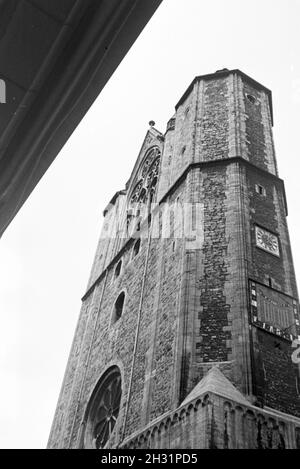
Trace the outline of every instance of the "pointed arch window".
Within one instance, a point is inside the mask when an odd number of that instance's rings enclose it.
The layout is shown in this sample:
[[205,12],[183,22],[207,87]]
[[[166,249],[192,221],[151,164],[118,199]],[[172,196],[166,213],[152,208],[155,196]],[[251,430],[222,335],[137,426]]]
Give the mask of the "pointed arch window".
[[[140,173],[140,177],[133,189],[129,201],[129,206],[127,212],[127,226],[128,232],[130,231],[129,226],[132,231],[140,229],[141,221],[147,218],[151,211],[151,204],[154,203],[155,199],[160,167],[161,152],[158,147],[152,147],[147,153]],[[132,220],[134,218],[136,219],[136,223],[134,226]]]
[[156,186],[158,180],[159,168],[160,160],[157,158],[152,164],[147,175],[147,182],[146,184],[147,188]]
[[140,250],[140,246],[141,242],[139,238],[135,243],[133,249],[133,253],[132,257],[135,258],[138,254]]
[[121,317],[123,313],[125,298],[125,293],[123,292],[121,292],[118,297],[114,305],[112,319],[112,324],[116,323]]
[[122,267],[122,260],[120,260],[117,265],[115,271],[115,278],[118,278],[120,275]]
[[141,174],[140,178],[136,184],[131,194],[130,201],[130,205],[135,204],[140,202],[145,203],[149,197],[149,189],[155,187],[157,183],[158,179],[160,163],[161,153],[159,147],[154,147],[148,151],[145,161],[142,167]]
[[133,191],[131,196],[130,203],[133,204],[139,202],[141,195],[141,194],[143,187],[143,180],[140,180],[136,185]]
[[144,161],[142,168],[142,178],[145,178],[151,165],[152,165],[152,162],[157,159],[160,159],[161,155],[161,152],[159,148],[157,147],[152,147],[147,151],[145,160]]

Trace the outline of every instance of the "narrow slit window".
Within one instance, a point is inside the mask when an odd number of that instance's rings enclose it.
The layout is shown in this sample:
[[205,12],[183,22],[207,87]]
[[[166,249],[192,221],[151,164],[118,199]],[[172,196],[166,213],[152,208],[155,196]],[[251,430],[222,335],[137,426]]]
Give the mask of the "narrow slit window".
[[118,278],[121,272],[122,266],[122,261],[120,260],[117,265],[115,271],[115,277]]
[[266,196],[266,191],[265,187],[261,186],[263,185],[256,184],[255,187],[256,193],[262,196]]
[[138,239],[134,245],[133,252],[133,258],[137,256],[140,250],[140,239]]
[[115,303],[114,308],[112,320],[112,324],[113,324],[118,321],[121,317],[123,313],[125,297],[125,293],[123,291],[118,297]]

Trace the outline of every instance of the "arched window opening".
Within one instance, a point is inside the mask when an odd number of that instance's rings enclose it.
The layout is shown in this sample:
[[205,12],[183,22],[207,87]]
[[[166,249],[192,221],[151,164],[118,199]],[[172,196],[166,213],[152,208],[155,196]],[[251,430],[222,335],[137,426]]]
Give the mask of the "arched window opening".
[[158,147],[153,147],[147,152],[138,181],[134,187],[129,200],[129,206],[131,211],[136,219],[135,225],[133,225],[135,230],[139,231],[143,225],[143,221],[148,219],[151,208],[151,204],[154,202],[158,180],[160,163],[161,152]]
[[114,429],[119,415],[121,399],[122,395],[121,376],[118,366],[114,366],[109,369],[99,381],[88,405],[88,409],[86,419],[86,428],[84,438],[84,447],[88,449],[101,449],[106,448]]
[[145,188],[143,188],[139,196],[139,202],[142,204],[146,203],[147,197],[147,192]]
[[146,204],[141,201],[140,201],[137,207],[135,218],[136,220],[135,229],[136,231],[140,231],[141,229],[141,224],[143,221],[145,217]]
[[120,260],[117,265],[115,271],[115,277],[118,278],[121,272],[122,266],[122,261]]
[[160,158],[161,154],[161,152],[159,148],[157,147],[151,147],[153,148],[149,149],[147,153],[143,164],[142,171],[142,177],[144,178],[147,174],[152,164],[155,160]]
[[248,100],[251,104],[255,104],[257,103],[257,99],[252,95],[248,94],[246,94],[246,96]]
[[140,244],[141,242],[139,238],[134,245],[133,250],[133,258],[137,256],[140,250]]
[[115,303],[113,313],[112,320],[112,324],[113,324],[118,321],[121,317],[123,313],[125,297],[125,293],[123,291],[118,297]]
[[143,180],[140,180],[136,185],[133,191],[130,199],[130,203],[133,204],[137,202],[138,202],[143,186]]
[[148,189],[155,186],[157,183],[159,171],[160,160],[158,159],[156,159],[151,166],[148,173],[147,178],[147,183],[146,181],[147,187]]
[[151,204],[154,203],[156,192],[157,178],[155,177],[152,182],[149,192],[149,198],[150,210],[151,208]]

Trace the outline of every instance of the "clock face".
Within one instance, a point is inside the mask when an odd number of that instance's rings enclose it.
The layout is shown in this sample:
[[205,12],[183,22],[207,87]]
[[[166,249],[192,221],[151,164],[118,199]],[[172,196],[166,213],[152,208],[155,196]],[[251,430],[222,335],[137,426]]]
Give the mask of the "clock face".
[[256,245],[261,248],[268,252],[278,256],[280,255],[279,250],[279,246],[278,237],[268,231],[256,226]]

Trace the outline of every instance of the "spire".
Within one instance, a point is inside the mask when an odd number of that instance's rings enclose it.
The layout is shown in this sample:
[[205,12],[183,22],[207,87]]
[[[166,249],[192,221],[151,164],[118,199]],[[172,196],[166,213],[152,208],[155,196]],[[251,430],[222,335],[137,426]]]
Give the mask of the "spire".
[[186,398],[181,405],[184,405],[208,392],[211,392],[218,395],[234,401],[245,405],[249,405],[250,403],[235,387],[224,375],[217,366],[213,366],[208,372],[198,383],[189,394]]

